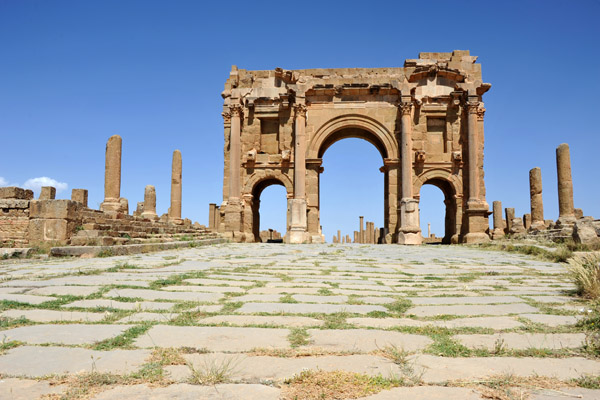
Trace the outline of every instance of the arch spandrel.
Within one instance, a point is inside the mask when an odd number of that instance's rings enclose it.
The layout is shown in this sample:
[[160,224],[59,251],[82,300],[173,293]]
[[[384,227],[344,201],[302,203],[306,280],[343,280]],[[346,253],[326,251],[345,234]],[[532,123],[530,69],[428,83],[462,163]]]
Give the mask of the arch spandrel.
[[[463,193],[462,188],[462,179],[457,175],[445,169],[430,169],[415,177],[413,184],[413,192],[417,199],[420,195],[420,191],[423,185],[429,183],[439,187],[443,191],[446,196],[462,197]],[[446,188],[437,185],[438,182],[446,183],[453,193],[446,193]]]
[[[363,139],[373,144],[380,152],[383,159],[397,159],[399,156],[398,143],[393,133],[388,130],[385,126],[375,119],[359,114],[346,114],[331,119],[318,128],[316,132],[308,144],[306,157],[309,159],[321,158],[326,149],[337,141],[345,138],[354,137]],[[345,134],[336,137],[336,132],[345,131]]]
[[267,187],[274,184],[284,186],[287,193],[287,197],[291,197],[293,193],[293,183],[291,179],[288,175],[277,170],[272,170],[267,173],[263,171],[259,171],[255,172],[246,179],[243,193],[247,195],[253,195],[257,189],[261,192]]

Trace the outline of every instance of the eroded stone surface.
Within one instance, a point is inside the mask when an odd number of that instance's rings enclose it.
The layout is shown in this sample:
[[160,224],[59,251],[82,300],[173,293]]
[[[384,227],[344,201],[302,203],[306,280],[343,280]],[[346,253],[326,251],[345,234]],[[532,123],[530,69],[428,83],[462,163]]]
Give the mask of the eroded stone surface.
[[154,388],[144,385],[120,386],[99,394],[92,398],[95,400],[121,400],[126,397],[129,400],[166,399],[193,400],[203,399],[210,400],[235,400],[239,399],[256,400],[279,400],[280,390],[269,386],[257,384],[220,384],[213,386],[201,386],[186,384],[176,384],[163,388],[160,387]]
[[412,351],[421,350],[434,341],[425,336],[386,331],[357,329],[351,330],[323,330],[311,329],[307,331],[310,335],[310,344],[306,347],[326,349],[332,351],[371,351],[383,348],[387,346],[393,346],[406,351]]
[[1,331],[1,335],[7,340],[16,341],[32,344],[42,344],[49,343],[75,345],[89,344],[101,341],[121,334],[132,326],[128,325],[104,325],[96,324],[92,325],[72,324],[63,324],[59,325],[53,324],[26,326]]
[[57,385],[51,386],[48,382],[26,379],[8,378],[0,379],[0,400],[28,400],[37,399],[44,395],[55,394],[62,394],[66,389],[66,385]]
[[29,320],[37,322],[68,321],[72,321],[95,322],[100,321],[106,317],[107,313],[97,313],[73,311],[38,310],[32,309],[20,310],[14,309],[2,312],[1,316],[15,319],[23,317]]
[[585,342],[585,334],[581,333],[550,334],[530,333],[500,333],[502,334],[486,335],[475,334],[467,335],[457,335],[453,337],[466,346],[473,348],[484,348],[492,350],[498,346],[513,349],[543,348],[556,350],[566,348],[574,348],[579,347]]

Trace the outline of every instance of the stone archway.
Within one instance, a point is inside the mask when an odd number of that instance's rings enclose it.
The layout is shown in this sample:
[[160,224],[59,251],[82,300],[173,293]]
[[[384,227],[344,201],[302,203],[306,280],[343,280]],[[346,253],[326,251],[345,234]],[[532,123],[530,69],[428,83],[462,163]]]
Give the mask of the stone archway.
[[388,232],[395,233],[398,219],[397,214],[397,189],[398,185],[397,162],[390,161],[398,159],[398,145],[393,133],[383,125],[370,117],[358,114],[346,114],[331,119],[322,125],[316,132],[312,139],[308,144],[307,153],[307,221],[309,233],[314,236],[320,233],[320,178],[322,158],[328,148],[338,141],[349,138],[363,139],[371,144],[379,151],[384,165],[380,170],[384,175],[384,227]]
[[[268,187],[274,185],[283,186],[286,190],[286,195],[288,199],[292,197],[293,189],[293,184],[287,175],[283,174],[279,171],[261,171],[253,173],[246,183],[244,190],[244,226],[245,240],[248,242],[255,242],[260,241],[260,197],[263,191]],[[286,231],[289,230],[290,216],[288,211],[286,217]]]
[[446,244],[453,243],[458,243],[462,217],[462,196],[460,195],[462,184],[461,180],[457,175],[453,174],[449,171],[441,169],[432,169],[423,173],[414,179],[413,186],[413,191],[416,199],[420,201],[420,195],[422,186],[427,184],[435,186],[441,190],[444,196],[445,213],[444,224],[445,228],[443,241],[441,242]]

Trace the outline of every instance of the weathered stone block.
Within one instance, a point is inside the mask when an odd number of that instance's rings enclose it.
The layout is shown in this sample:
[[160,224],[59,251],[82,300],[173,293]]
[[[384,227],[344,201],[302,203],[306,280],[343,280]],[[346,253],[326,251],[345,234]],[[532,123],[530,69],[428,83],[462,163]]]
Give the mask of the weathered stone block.
[[600,242],[600,220],[594,221],[580,220],[575,223],[573,231],[573,238],[575,242],[583,244],[592,244]]
[[41,188],[41,190],[39,198],[41,200],[54,200],[56,196],[56,188],[54,187],[49,186],[45,186]]
[[85,207],[88,207],[88,190],[84,189],[72,189],[71,200],[80,203]]
[[17,187],[0,187],[0,199],[19,199],[28,200],[33,199],[33,190],[24,189]]
[[75,222],[70,222],[64,219],[34,219],[29,221],[29,233],[28,231],[29,239],[33,242],[52,241],[65,243],[74,232],[75,228]]
[[1,208],[3,212],[4,211],[8,212],[8,209],[28,209],[29,207],[29,200],[15,199],[0,199],[0,210]]
[[69,200],[32,200],[30,203],[30,217],[33,218],[56,219],[73,219],[77,217],[77,214],[81,207],[79,203]]

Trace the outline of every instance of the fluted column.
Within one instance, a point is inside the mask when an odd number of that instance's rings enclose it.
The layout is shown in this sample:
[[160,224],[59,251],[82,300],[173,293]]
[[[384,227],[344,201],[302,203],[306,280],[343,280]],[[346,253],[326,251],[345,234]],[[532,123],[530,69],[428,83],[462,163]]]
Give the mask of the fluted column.
[[468,163],[468,178],[469,182],[468,201],[470,203],[478,203],[479,199],[479,188],[478,190],[479,183],[477,159],[478,144],[477,137],[477,116],[480,102],[470,101],[467,104],[468,119],[467,123],[468,129],[468,141],[467,145]]
[[310,237],[307,231],[307,208],[305,183],[306,181],[306,136],[305,132],[307,108],[305,104],[300,103],[294,105],[295,118],[294,137],[294,197],[290,200],[291,212],[291,224],[289,238],[289,243],[304,243],[309,241]]
[[421,244],[422,240],[421,231],[419,225],[418,204],[418,200],[414,199],[412,189],[413,181],[412,177],[413,173],[413,165],[412,130],[412,103],[410,97],[406,96],[402,96],[402,102],[400,103],[401,121],[401,221],[398,237],[398,244]]

